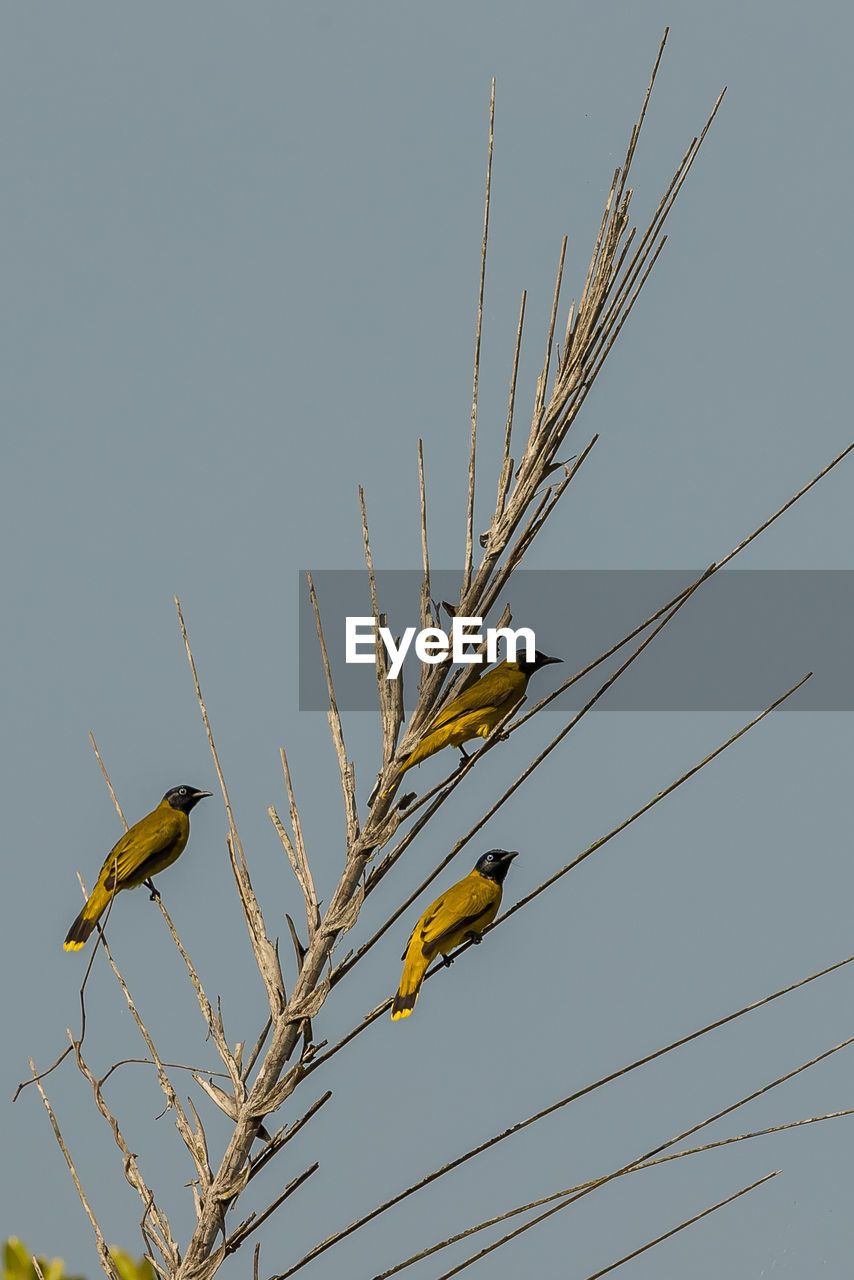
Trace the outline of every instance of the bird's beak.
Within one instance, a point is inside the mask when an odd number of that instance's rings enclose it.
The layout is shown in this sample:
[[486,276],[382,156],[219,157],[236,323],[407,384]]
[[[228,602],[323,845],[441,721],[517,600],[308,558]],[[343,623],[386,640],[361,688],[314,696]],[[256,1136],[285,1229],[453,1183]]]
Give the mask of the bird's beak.
[[513,860],[518,855],[518,851],[504,851],[503,857],[503,861],[508,863]]
[[212,796],[213,793],[209,791],[196,790],[194,794],[196,799],[199,799]]
[[551,657],[543,654],[540,659],[540,665],[546,665],[559,663],[563,663],[564,659],[557,657]]

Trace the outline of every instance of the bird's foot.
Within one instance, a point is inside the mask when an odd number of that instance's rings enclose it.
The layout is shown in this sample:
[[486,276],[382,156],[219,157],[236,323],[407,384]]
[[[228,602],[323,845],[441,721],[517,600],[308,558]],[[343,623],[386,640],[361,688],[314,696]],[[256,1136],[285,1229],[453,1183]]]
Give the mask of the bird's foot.
[[160,901],[160,894],[151,879],[147,879],[144,883],[146,887],[150,890],[150,901]]
[[483,939],[481,934],[473,933],[469,934],[471,942],[475,945],[480,945]]
[[443,965],[447,968],[450,968],[453,963],[453,957],[447,955],[443,955],[442,960]]

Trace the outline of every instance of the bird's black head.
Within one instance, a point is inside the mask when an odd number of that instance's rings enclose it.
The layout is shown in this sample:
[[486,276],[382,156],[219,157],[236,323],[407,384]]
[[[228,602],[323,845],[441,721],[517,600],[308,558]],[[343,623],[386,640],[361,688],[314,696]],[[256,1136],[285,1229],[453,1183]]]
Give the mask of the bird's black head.
[[168,802],[172,808],[188,814],[200,799],[213,795],[210,791],[199,790],[187,784],[183,784],[172,788],[164,795],[163,800]]
[[519,667],[528,677],[543,666],[556,663],[562,663],[563,659],[555,657],[550,657],[536,649],[533,661],[528,661],[524,658],[520,659],[518,663]]
[[483,877],[492,880],[498,884],[502,884],[511,862],[517,855],[517,851],[509,851],[494,849],[483,854],[478,860],[474,868]]

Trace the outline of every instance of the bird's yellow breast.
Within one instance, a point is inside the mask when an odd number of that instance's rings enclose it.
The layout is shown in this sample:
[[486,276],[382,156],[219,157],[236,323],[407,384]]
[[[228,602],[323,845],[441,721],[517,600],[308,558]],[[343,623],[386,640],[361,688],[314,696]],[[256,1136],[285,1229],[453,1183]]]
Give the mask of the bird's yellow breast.
[[473,934],[479,934],[495,919],[502,897],[502,888],[496,882],[485,877],[475,870],[448,890],[427,909],[413,932],[409,946],[416,945],[428,963],[439,954],[448,954]]

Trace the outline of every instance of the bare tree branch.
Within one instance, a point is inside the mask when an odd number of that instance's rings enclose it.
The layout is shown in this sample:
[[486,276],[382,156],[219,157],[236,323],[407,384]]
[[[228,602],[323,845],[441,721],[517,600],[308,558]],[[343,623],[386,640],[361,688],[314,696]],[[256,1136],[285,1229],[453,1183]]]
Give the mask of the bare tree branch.
[[[410,1259],[374,1280],[382,1280],[429,1253],[434,1253],[452,1243],[498,1222],[544,1204],[569,1197],[559,1208],[564,1208],[617,1179],[646,1168],[690,1154],[695,1154],[751,1137],[777,1132],[830,1117],[826,1116],[769,1127],[749,1135],[740,1135],[668,1155],[661,1155],[670,1147],[697,1133],[775,1089],[854,1043],[852,1036],[742,1097],[737,1101],[678,1134],[642,1156],[623,1164],[617,1169],[511,1210],[437,1244],[417,1257]],[[839,1112],[833,1115],[854,1114],[853,1108],[845,1113]]]
[[287,855],[303,896],[309,937],[311,939],[319,926],[320,916],[317,896],[309,863],[298,810],[296,804],[287,757],[284,749],[279,749],[288,795],[291,825],[295,837],[292,843],[274,807],[268,807],[268,813],[276,829]]
[[420,437],[417,444],[418,457],[419,491],[423,578],[421,592],[421,628],[426,629],[435,625],[431,605],[431,596],[430,575],[427,530],[426,497],[423,452],[423,443]]
[[[574,1185],[516,1207],[478,1223],[414,1254],[373,1278],[373,1280],[387,1280],[427,1257],[501,1222],[572,1195],[577,1192],[596,1185],[596,1180]],[[627,1177],[644,1170],[687,1157],[777,1133],[854,1114],[853,1108],[784,1123],[728,1137],[677,1152],[665,1154],[631,1166],[618,1176]]]
[[[661,1058],[741,1018],[854,962],[853,954],[741,1007],[690,1032],[571,1093],[468,1150],[458,1157],[434,1170],[341,1230],[328,1237],[310,1250],[289,1269],[270,1280],[286,1280],[304,1265],[379,1216],[427,1186],[502,1142],[577,1101]],[[352,1039],[363,1026],[369,1025],[391,1006],[390,998],[344,1039]],[[337,1044],[315,1061],[307,1071],[307,1076],[338,1050]],[[648,1159],[653,1153],[646,1153],[641,1159]],[[674,1142],[688,1135],[682,1133]]]
[[108,773],[104,764],[92,732],[90,730],[89,737],[90,743],[102,773],[105,782],[125,831],[128,831],[128,824],[113,787]]
[[[402,680],[388,680],[388,658],[384,645],[375,644],[375,668],[381,724],[382,742],[382,760],[385,764],[392,758],[398,733],[403,719],[403,705]],[[358,488],[362,525],[364,554],[368,572],[373,616],[378,626],[387,625],[387,618],[380,612],[371,550],[364,491],[361,484]],[[423,535],[426,540],[426,529]]]
[[355,784],[353,764],[347,758],[340,716],[335,697],[332,677],[312,575],[308,570],[306,574],[326,679],[330,706],[328,716],[333,742],[338,760],[345,805],[346,818],[347,850],[353,847],[359,835],[359,823],[355,795]]
[[[700,1027],[605,1075],[561,1098],[465,1152],[416,1181],[345,1228],[328,1236],[308,1252],[289,1269],[270,1280],[285,1280],[322,1253],[406,1199],[478,1156],[558,1111],[585,1097],[671,1053],[776,1001],[854,963],[854,955],[850,955],[772,992]],[[369,1014],[363,1023],[345,1038],[352,1039],[365,1025],[369,1025],[391,1007],[392,1002],[391,997]],[[338,1049],[337,1043],[313,1063],[305,1075],[310,1074]]]
[[103,1096],[100,1081],[96,1080],[85,1062],[79,1045],[73,1044],[78,1068],[92,1087],[96,1107],[109,1124],[117,1146],[122,1153],[124,1175],[129,1184],[139,1195],[144,1207],[142,1230],[147,1250],[154,1244],[168,1267],[175,1267],[179,1256],[177,1245],[172,1235],[168,1219],[163,1211],[156,1204],[153,1190],[147,1186],[139,1169],[135,1155],[130,1149],[115,1118],[111,1113]]
[[489,533],[490,538],[504,511],[507,494],[509,490],[512,476],[513,462],[510,454],[518,372],[523,331],[526,300],[527,292],[523,291],[521,299],[515,346],[511,372],[507,414],[501,466],[499,472],[496,506]]
[[299,1119],[286,1129],[282,1129],[270,1139],[260,1154],[252,1160],[251,1171],[249,1176],[250,1180],[280,1151],[313,1117],[329,1100],[332,1096],[332,1090],[327,1090]]
[[100,1263],[107,1276],[112,1280],[120,1280],[110,1258],[105,1239],[83,1188],[75,1166],[61,1133],[59,1126],[32,1059],[28,1058],[31,1073],[46,1110],[55,1137],[65,1160],[84,1210],[88,1218],[94,1234]]
[[226,1254],[233,1253],[245,1242],[246,1238],[266,1221],[281,1205],[287,1199],[317,1171],[319,1164],[315,1162],[299,1176],[291,1181],[285,1188],[281,1195],[275,1200],[257,1217],[253,1214],[243,1223],[227,1238],[225,1248]]
[[[701,1212],[689,1218],[600,1270],[588,1276],[585,1280],[599,1280],[604,1275],[659,1244],[677,1233],[744,1195],[777,1176],[782,1170],[776,1170],[743,1187],[738,1191],[714,1204]],[[562,1204],[555,1207],[482,1250],[478,1253],[452,1269],[442,1274],[437,1280],[449,1280],[473,1263],[537,1225],[567,1205]]]
[[256,962],[265,985],[268,999],[273,1017],[279,1012],[285,1003],[284,982],[275,948],[267,936],[262,913],[251,883],[247,864],[215,744],[178,596],[174,600],[193,682],[212,758],[220,785],[229,824],[227,844],[233,873]]
[[471,580],[473,556],[473,532],[478,401],[485,277],[491,192],[491,181],[494,135],[495,81],[493,77],[491,89],[488,154],[479,286],[476,331],[471,418],[471,432],[469,461],[465,556],[460,598],[461,602],[468,592]]

